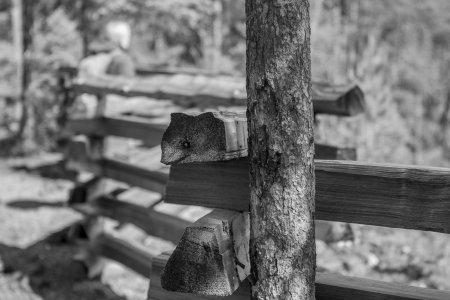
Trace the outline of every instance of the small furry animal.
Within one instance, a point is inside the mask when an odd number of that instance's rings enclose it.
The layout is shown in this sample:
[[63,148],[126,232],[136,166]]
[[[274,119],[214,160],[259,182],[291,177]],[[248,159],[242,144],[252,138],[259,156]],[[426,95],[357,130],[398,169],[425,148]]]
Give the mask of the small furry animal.
[[181,113],[172,113],[170,124],[163,136],[161,145],[162,151],[162,155],[161,162],[165,164],[184,163],[204,161],[216,161],[225,156],[226,150],[225,126],[222,120],[216,118],[215,114],[211,112],[207,112],[199,115],[189,115]]

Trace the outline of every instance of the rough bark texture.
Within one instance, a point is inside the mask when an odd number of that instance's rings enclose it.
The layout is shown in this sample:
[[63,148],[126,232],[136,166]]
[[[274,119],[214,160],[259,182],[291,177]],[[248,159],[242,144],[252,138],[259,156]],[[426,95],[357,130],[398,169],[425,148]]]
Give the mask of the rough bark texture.
[[308,0],[246,0],[247,28],[247,84],[248,104],[250,175],[251,199],[251,251],[253,284],[252,289],[252,299],[315,299],[315,270],[314,213],[314,164],[313,114],[311,98],[311,81],[309,5]]

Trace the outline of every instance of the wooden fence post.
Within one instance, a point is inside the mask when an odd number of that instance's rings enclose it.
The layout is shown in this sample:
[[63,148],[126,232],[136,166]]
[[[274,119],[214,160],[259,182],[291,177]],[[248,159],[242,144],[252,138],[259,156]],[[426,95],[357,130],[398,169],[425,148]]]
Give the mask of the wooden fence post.
[[315,299],[315,272],[314,205],[315,183],[313,159],[314,155],[313,112],[311,98],[310,19],[309,21],[309,0],[246,0],[247,48],[247,85],[250,171],[251,210],[251,234],[252,294],[253,299]]
[[[85,218],[84,228],[89,240],[89,247],[84,255],[79,256],[80,260],[83,260],[88,269],[88,277],[93,278],[101,275],[105,263],[104,259],[95,252],[94,246],[97,238],[101,236],[104,232],[105,224],[105,218],[98,216],[89,216]],[[90,136],[89,139],[89,148],[88,157],[92,160],[99,160],[104,157],[106,150],[106,141],[104,137]],[[97,177],[93,182],[91,194],[100,195],[107,192],[108,179]],[[97,102],[95,112],[95,117],[101,117],[105,115],[107,101],[106,95],[97,95]],[[89,201],[93,199],[91,198],[85,201]]]

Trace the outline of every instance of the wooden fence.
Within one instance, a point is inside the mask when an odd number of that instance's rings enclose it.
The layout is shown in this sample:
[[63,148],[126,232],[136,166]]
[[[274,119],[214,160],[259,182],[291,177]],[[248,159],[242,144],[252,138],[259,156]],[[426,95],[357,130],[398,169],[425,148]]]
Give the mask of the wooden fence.
[[[174,117],[170,126],[167,118],[141,118],[119,115],[110,116],[103,115],[108,93],[129,97],[138,96],[172,100],[179,105],[208,107],[245,105],[246,97],[242,81],[233,78],[176,73],[169,71],[141,73],[146,77],[132,79],[110,78],[66,81],[66,94],[91,93],[98,96],[97,112],[94,118],[69,120],[67,127],[73,138],[68,147],[67,161],[70,168],[95,174],[95,178],[79,185],[73,190],[70,202],[73,208],[86,215],[85,230],[88,238],[86,243],[91,254],[91,268],[95,268],[97,255],[113,259],[150,278],[149,299],[217,299],[218,294],[227,299],[250,299],[250,294],[246,278],[249,273],[248,254],[248,212],[249,201],[247,149],[246,140],[240,133],[247,120],[241,115],[209,113],[207,118],[180,115]],[[445,169],[379,164],[364,164],[342,159],[356,159],[356,150],[316,144],[316,227],[326,224],[320,220],[346,222],[450,233],[450,170]],[[316,284],[317,299],[403,299],[450,299],[450,293],[334,274],[318,273]],[[364,99],[360,88],[314,84],[313,103],[315,112],[346,116],[360,114],[364,108]],[[105,217],[136,225],[150,235],[159,237],[179,244],[173,252],[156,256],[143,246],[123,239],[118,232],[105,230],[101,221]],[[106,157],[104,140],[108,135],[141,140],[145,143],[158,144],[163,139],[163,161],[173,164],[170,169],[159,163],[161,152],[154,149],[146,149],[133,156],[133,163]],[[214,155],[206,155],[199,149],[191,149],[196,155],[182,153],[183,149],[174,149],[171,139],[180,133],[179,126],[214,129]],[[196,221],[182,219],[175,213],[165,210],[166,203],[209,207],[216,210]],[[131,190],[117,184],[107,187],[105,177],[159,193],[161,197],[121,196]],[[68,68],[61,70],[66,80],[73,75],[75,69]]]

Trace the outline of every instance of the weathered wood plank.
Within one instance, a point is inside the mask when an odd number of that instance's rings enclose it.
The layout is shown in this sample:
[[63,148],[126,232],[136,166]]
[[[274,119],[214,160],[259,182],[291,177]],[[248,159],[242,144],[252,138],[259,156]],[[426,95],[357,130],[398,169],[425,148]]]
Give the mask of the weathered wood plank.
[[66,130],[78,134],[100,136],[115,136],[138,139],[143,141],[148,144],[158,145],[162,138],[164,132],[167,127],[167,122],[161,122],[161,120],[155,120],[132,117],[101,117],[103,118],[91,119],[72,119],[67,122]]
[[[244,157],[248,156],[248,146],[247,141],[248,137],[247,120],[245,111],[240,112],[212,112],[188,114],[182,113],[175,113],[171,114],[171,122],[164,134],[161,141],[162,155],[161,162],[166,164],[219,161],[227,160]],[[339,148],[331,146],[316,144],[316,158],[321,159],[356,159],[356,150],[349,148]]]
[[163,194],[165,193],[165,188],[168,178],[168,174],[161,170],[151,170],[133,165],[109,159],[104,159],[99,162],[102,171],[101,176],[113,179],[127,183],[132,186],[136,186]]
[[250,267],[249,248],[250,228],[248,212],[242,213],[224,210],[215,210],[187,228],[180,241],[167,263],[162,274],[161,281],[162,288],[172,291],[207,295],[226,296],[231,295],[249,275]]
[[[448,169],[376,164],[365,164],[354,162],[317,161],[316,168],[317,185],[316,210],[316,218],[325,220],[414,229],[450,233],[450,225],[448,221],[450,214],[450,173]],[[167,190],[166,201],[173,203],[239,210],[248,210],[248,163],[246,159],[224,162],[200,163],[173,165]],[[83,169],[98,174],[105,174],[113,179],[120,180],[133,185],[163,193],[167,176],[164,172],[152,171],[123,163],[106,161],[97,163],[87,162],[81,165]],[[106,172],[102,173],[102,165],[106,168]]]
[[[131,138],[142,140],[149,145],[154,145],[159,144],[168,125],[168,122],[164,123],[161,119],[155,120],[130,117],[104,117],[97,119],[73,119],[68,121],[66,129],[75,134],[91,135],[98,136],[115,136]],[[356,160],[356,150],[353,148],[341,148],[333,146],[320,144],[315,144],[316,158],[321,159]],[[232,151],[225,157],[231,157],[237,153],[241,153],[241,156],[246,156],[247,151],[246,132],[246,127],[245,131],[241,131],[243,136],[239,135],[238,139],[242,148],[241,152]],[[214,156],[214,160],[220,160],[222,156],[220,149],[212,149]],[[175,142],[173,138],[165,143],[163,147],[168,147],[175,148],[176,145],[170,145]],[[173,150],[180,152],[173,155],[183,156],[186,150],[180,147]],[[191,130],[184,129],[178,125],[179,129],[178,134],[191,132]],[[163,162],[171,164],[169,160],[174,158],[163,158]],[[213,135],[221,138],[224,136],[219,132]],[[167,132],[175,132],[173,127]],[[188,121],[186,125],[189,125],[193,121]],[[211,141],[214,139],[206,139]]]
[[357,86],[345,85],[333,85],[326,83],[312,82],[312,94],[314,113],[317,114],[329,114],[343,116],[354,116],[363,113],[366,108],[363,91]]
[[[450,170],[441,168],[435,168],[382,164],[367,164],[355,162],[335,161],[324,161],[316,160],[316,219],[345,222],[450,233]],[[176,164],[172,166],[166,192],[165,202],[228,209],[242,211],[249,211],[249,192],[248,161],[244,159],[222,162]]]
[[[388,283],[374,280],[350,277],[337,274],[328,274],[318,272],[316,278],[316,296],[317,300],[358,300],[362,299],[367,300],[446,300],[450,299],[450,292],[406,286],[401,284]],[[153,257],[141,247],[137,247],[116,237],[108,235],[102,235],[96,240],[95,247],[100,254],[116,261],[126,266],[144,276],[150,278],[151,285],[149,291],[149,299],[160,300],[180,299],[178,300],[222,299],[239,300],[250,299],[250,291],[247,283],[245,281],[238,290],[231,296],[222,298],[211,296],[192,295],[192,294],[168,292],[161,289],[159,282],[159,277],[168,260],[168,255]]]
[[149,277],[151,273],[151,265],[153,257],[141,246],[132,245],[131,243],[108,234],[102,234],[93,241],[93,250],[98,254],[102,256],[118,262],[122,264],[145,277]]
[[119,200],[111,195],[105,195],[95,199],[91,203],[80,206],[74,205],[73,208],[80,210],[85,213],[100,215],[111,218],[123,223],[130,223],[140,228],[150,235],[156,236],[173,242],[178,243],[187,226],[193,224],[175,216],[158,212],[148,207]]
[[[316,277],[316,299],[319,300],[383,300],[445,300],[450,299],[450,292],[431,289],[413,287],[402,284],[391,283],[374,280],[353,277],[336,274],[317,272]],[[149,298],[154,300],[171,299],[171,295],[177,295],[172,299],[184,299],[181,295],[192,296],[189,294],[185,294],[166,292],[161,291],[158,284],[158,280],[155,275],[159,274],[164,267],[168,260],[169,256],[168,254],[155,257],[152,264],[152,274],[151,287],[149,291],[149,295],[154,291],[154,296]],[[229,299],[250,299],[250,289],[247,281],[244,281],[239,288]],[[218,299],[212,296],[206,297],[198,294],[197,297],[204,297],[198,299]],[[162,297],[167,295],[167,298]]]
[[[117,220],[122,223],[130,223],[140,228],[150,235],[156,236],[173,242],[178,244],[186,228],[194,223],[183,219],[177,216],[176,213],[164,213],[144,205],[121,200],[111,194],[97,197],[88,203],[75,202],[70,204],[72,208],[84,214],[91,215],[100,215]],[[316,227],[315,234],[316,239],[328,242],[336,242],[342,240],[353,240],[353,233],[351,229],[347,224],[317,220],[315,223]],[[137,202],[144,202],[140,200]]]
[[450,299],[450,292],[409,286],[402,284],[398,284],[366,279],[319,272],[316,276],[316,299],[319,300],[358,300],[362,299],[367,300],[439,300]]
[[[115,94],[130,97],[143,96],[161,99],[172,100],[178,104],[185,106],[195,105],[202,107],[232,106],[245,105],[247,99],[244,79],[220,76],[212,77],[198,75],[194,76],[185,74],[167,75],[159,75],[130,79],[107,76],[100,78],[79,78],[72,83],[73,90],[79,93],[104,94]],[[359,86],[349,85],[339,86],[313,82],[312,93],[314,112],[320,114],[330,114],[344,116],[352,116],[362,113],[365,108],[364,96]]]
[[[450,187],[449,170],[445,169],[373,164],[366,164],[345,162],[317,161],[316,168],[317,185],[316,210],[316,218],[325,220],[414,229],[450,233],[450,225],[447,221],[450,216]],[[190,205],[196,205],[237,210],[248,210],[248,164],[246,159],[223,162],[183,164],[172,166],[166,197],[166,202]],[[163,193],[167,175],[161,172],[153,171],[118,162],[95,163],[89,162],[79,165],[85,170],[99,174],[107,174],[110,178],[123,181],[133,185]],[[106,168],[106,172],[102,173],[102,165]]]
[[135,186],[163,194],[165,191],[165,187],[168,177],[167,170],[161,169],[152,170],[134,165],[107,158],[94,160],[90,158],[90,148],[89,144],[85,139],[77,137],[69,142],[66,153],[67,161],[67,168],[79,171],[84,171],[92,173],[97,176],[113,179]]
[[[177,67],[146,67],[148,68],[141,67],[136,68],[136,74],[143,77],[147,76],[160,75],[174,75],[181,74],[194,75],[217,76],[221,76],[226,75],[230,76],[233,74],[225,73],[221,73],[214,71],[204,69],[196,68],[189,68],[185,67],[181,68]],[[78,72],[78,68],[74,66],[62,66],[57,70],[61,74],[66,74],[69,76],[75,77]]]
[[[139,82],[133,85],[138,87],[135,92],[129,85],[130,80],[120,79],[116,89],[113,88],[104,81],[95,81],[89,80],[90,85],[82,86],[84,81],[75,82],[74,89],[79,92],[104,93],[118,94],[131,97],[136,96],[144,96],[176,100],[184,104],[193,100],[188,98],[194,97],[193,93],[176,85],[169,86],[166,90],[145,89],[140,88],[139,85],[152,84],[158,86],[160,82],[170,83],[170,79],[178,75],[184,75],[194,78],[212,78],[212,84],[217,80],[228,81],[228,93],[222,93],[218,98],[215,94],[214,89],[208,88],[211,95],[198,93],[198,101],[205,101],[209,100],[215,102],[209,106],[226,105],[245,105],[246,95],[244,83],[246,82],[244,78],[225,76],[218,74],[213,74],[200,70],[173,69],[161,70],[149,70],[139,69],[136,74],[146,77],[135,80]],[[344,116],[352,116],[360,114],[364,111],[366,106],[363,92],[358,86],[352,85],[334,85],[327,83],[312,81],[312,93],[314,113],[319,114],[328,114]],[[73,67],[61,67],[59,71],[73,77],[77,75],[77,69]],[[205,85],[197,87],[197,90],[205,90]],[[192,80],[188,83],[191,85],[196,80]],[[229,99],[223,99],[224,96]]]

